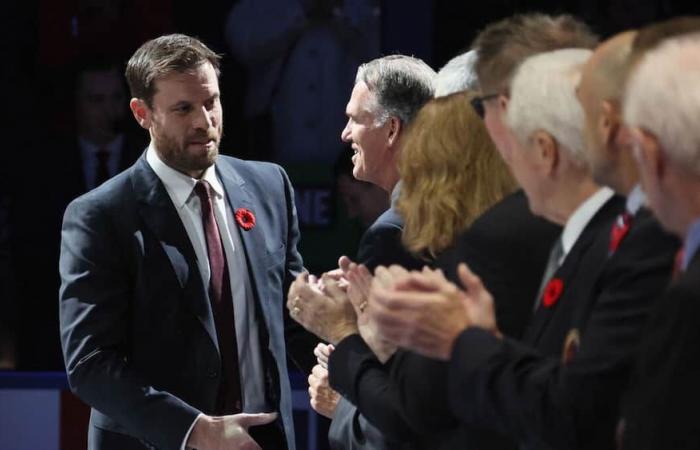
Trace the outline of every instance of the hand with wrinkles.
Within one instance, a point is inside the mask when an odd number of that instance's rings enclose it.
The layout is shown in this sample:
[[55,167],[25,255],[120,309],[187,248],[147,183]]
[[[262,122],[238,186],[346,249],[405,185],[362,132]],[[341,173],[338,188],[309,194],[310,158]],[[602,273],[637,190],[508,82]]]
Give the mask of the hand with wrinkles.
[[445,360],[449,359],[457,336],[465,329],[471,326],[481,327],[501,337],[496,325],[493,298],[476,275],[471,272],[465,264],[461,264],[458,270],[460,280],[466,290],[462,290],[446,279],[441,271],[425,269],[421,272],[413,272],[397,280],[390,289],[376,284],[372,286],[370,296],[372,307],[370,311],[371,321],[375,323],[380,335],[393,344],[416,352],[429,357]]
[[310,403],[313,409],[318,413],[328,418],[332,419],[338,403],[340,399],[340,395],[330,387],[328,375],[328,359],[334,348],[330,345],[319,343],[313,352],[317,357],[318,364],[313,368],[312,372],[308,378],[309,387]]
[[305,328],[323,340],[335,344],[345,337],[358,332],[356,314],[345,290],[341,287],[340,282],[324,274],[319,281],[305,273],[301,273],[296,279],[290,288],[287,304],[291,317]]

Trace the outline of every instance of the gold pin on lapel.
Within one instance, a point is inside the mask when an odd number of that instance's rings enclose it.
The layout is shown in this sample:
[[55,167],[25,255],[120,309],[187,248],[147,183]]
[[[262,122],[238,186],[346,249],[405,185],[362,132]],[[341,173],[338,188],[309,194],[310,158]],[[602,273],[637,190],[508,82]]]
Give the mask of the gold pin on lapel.
[[562,364],[565,365],[569,364],[577,354],[580,346],[580,334],[578,329],[572,328],[567,334],[564,344],[562,354]]

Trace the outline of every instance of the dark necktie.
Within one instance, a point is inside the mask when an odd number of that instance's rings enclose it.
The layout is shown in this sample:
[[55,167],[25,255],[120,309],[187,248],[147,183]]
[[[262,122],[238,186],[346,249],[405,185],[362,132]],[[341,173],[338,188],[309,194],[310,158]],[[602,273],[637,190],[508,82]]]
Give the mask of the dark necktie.
[[108,165],[109,156],[109,152],[103,148],[96,153],[97,163],[96,171],[95,186],[99,186],[110,178],[109,170]]
[[223,415],[241,412],[241,391],[234,314],[230,280],[223,245],[214,213],[211,195],[211,187],[208,182],[201,180],[195,186],[194,190],[200,200],[203,226],[205,234],[211,275],[209,288],[211,304],[214,318],[222,365],[222,379],[218,397],[217,414]]

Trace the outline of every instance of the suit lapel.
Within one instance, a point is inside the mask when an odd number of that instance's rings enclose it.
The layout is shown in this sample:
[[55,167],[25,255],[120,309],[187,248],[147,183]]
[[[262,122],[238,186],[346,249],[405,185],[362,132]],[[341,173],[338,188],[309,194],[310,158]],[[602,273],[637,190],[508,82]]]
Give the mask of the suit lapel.
[[[245,253],[248,270],[257,304],[262,308],[266,329],[271,330],[269,321],[273,314],[268,303],[262,300],[266,297],[266,287],[263,278],[266,272],[267,255],[264,234],[263,236],[264,224],[259,223],[250,230],[245,231],[234,221],[233,227],[239,234]],[[246,208],[253,212],[257,217],[261,217],[259,205],[247,189],[244,181],[232,165],[220,160],[216,163],[217,172],[224,187],[229,206],[235,215],[235,211],[240,208]]]
[[213,315],[207,293],[198,268],[196,255],[183,224],[163,184],[147,163],[144,155],[136,162],[132,176],[132,181],[139,205],[139,212],[148,227],[155,235],[162,247],[179,282],[181,288],[185,290],[185,301],[205,328],[215,346],[218,347]]
[[610,226],[614,217],[624,208],[624,202],[619,196],[614,196],[607,201],[593,217],[586,226],[565,258],[562,264],[552,277],[562,279],[564,287],[561,296],[555,305],[549,308],[544,307],[541,302],[534,315],[524,337],[525,342],[536,344],[552,319],[560,308],[577,308],[581,305],[574,305],[566,304],[579,299],[575,288],[572,289],[575,280],[583,277],[582,269],[591,270],[596,270],[604,264],[607,258],[606,254],[597,255],[593,254],[589,255],[589,250],[598,252],[591,248],[598,237],[604,232],[606,244]]

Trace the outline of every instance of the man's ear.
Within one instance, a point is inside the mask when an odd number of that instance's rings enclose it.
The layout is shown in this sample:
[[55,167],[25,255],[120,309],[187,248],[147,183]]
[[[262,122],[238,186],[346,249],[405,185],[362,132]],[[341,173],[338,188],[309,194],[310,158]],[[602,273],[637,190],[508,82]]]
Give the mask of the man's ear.
[[656,137],[645,131],[639,128],[630,128],[629,132],[634,156],[641,174],[646,175],[642,177],[652,182],[657,184],[662,182],[666,174],[667,168],[667,162]]
[[532,137],[537,165],[543,168],[546,174],[550,174],[554,172],[559,163],[559,150],[558,145],[554,138],[548,133],[542,130],[538,130]]
[[509,103],[509,96],[505,94],[502,94],[497,97],[499,107],[502,113],[504,114],[508,111],[507,110]]
[[130,108],[134,117],[141,127],[148,130],[151,126],[152,118],[152,112],[144,100],[137,98],[132,98],[129,103]]
[[606,100],[601,103],[601,111],[597,126],[599,134],[603,143],[609,148],[614,147],[613,143],[617,141],[622,123],[620,115],[619,106],[612,102],[607,100]]
[[402,129],[402,124],[400,119],[391,115],[388,120],[389,122],[389,127],[387,139],[388,144],[390,147],[397,143]]

